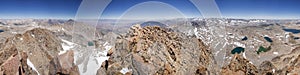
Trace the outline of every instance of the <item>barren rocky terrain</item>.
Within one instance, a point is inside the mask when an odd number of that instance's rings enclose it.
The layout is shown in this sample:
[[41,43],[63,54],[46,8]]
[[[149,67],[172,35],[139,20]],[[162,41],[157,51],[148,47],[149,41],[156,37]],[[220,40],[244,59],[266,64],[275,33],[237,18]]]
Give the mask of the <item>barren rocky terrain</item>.
[[[0,27],[0,75],[6,74],[7,75],[53,75],[57,74],[84,75],[120,75],[124,74],[129,75],[151,75],[155,74],[176,75],[193,75],[197,74],[204,75],[268,75],[277,75],[300,74],[300,62],[299,27],[298,20],[279,21],[267,20],[252,20],[230,19],[202,19],[194,18],[194,19],[167,21],[149,21],[144,23],[151,24],[164,24],[164,26],[156,25],[143,25],[132,23],[125,26],[117,26],[113,29],[104,29],[105,25],[99,24],[101,28],[95,28],[94,36],[85,36],[80,33],[73,33],[74,29],[78,29],[73,25],[85,23],[78,23],[73,20],[33,20],[29,19],[21,20],[1,20]],[[82,38],[78,44],[74,37]],[[94,39],[85,39],[90,37]]]

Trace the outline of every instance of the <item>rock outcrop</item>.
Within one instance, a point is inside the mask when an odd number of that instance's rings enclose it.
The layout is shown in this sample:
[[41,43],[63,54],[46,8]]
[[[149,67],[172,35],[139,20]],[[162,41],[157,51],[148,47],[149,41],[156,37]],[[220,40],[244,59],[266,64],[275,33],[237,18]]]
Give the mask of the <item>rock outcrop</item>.
[[[142,28],[138,25],[133,26],[128,34],[118,37],[116,42],[115,49],[113,49],[108,53],[109,59],[103,63],[101,67],[98,71],[98,75],[102,75],[123,74],[145,75],[162,74],[172,74],[170,75],[179,74],[183,75],[200,74],[205,74],[203,75],[212,74],[216,74],[216,70],[213,68],[216,64],[212,55],[211,51],[205,46],[201,40],[194,38],[189,38],[182,34],[167,29],[154,26],[147,26]],[[123,73],[124,70],[129,69]]]
[[300,53],[299,55],[300,51],[300,47],[296,47],[298,48],[293,49],[291,53],[287,54],[284,54],[280,56],[276,57],[271,60],[273,66],[274,64],[276,68],[275,67],[275,71],[277,74],[284,75],[289,75],[300,74]]
[[259,73],[258,74],[258,69],[252,64],[249,62],[250,61],[237,54],[235,54],[231,60],[229,64],[229,65],[223,67],[221,71],[221,75],[258,75]]
[[264,63],[263,61],[261,65],[260,63],[259,70],[260,74],[265,75],[275,75],[275,71],[276,69],[275,65],[271,64],[273,63],[269,61],[264,61]]
[[[11,75],[16,74],[22,74],[31,75],[31,74],[35,75],[39,74],[43,75],[64,74],[70,74],[70,70],[69,72],[70,66],[64,67],[65,65],[64,66],[65,61],[67,61],[73,63],[73,57],[72,53],[68,52],[67,54],[59,55],[58,54],[62,49],[60,39],[53,35],[51,31],[45,29],[37,28],[25,32],[25,33],[21,34],[17,34],[13,37],[7,39],[1,47],[0,50],[0,73],[5,74]],[[71,64],[72,68],[71,67],[72,70],[76,70],[76,66],[73,64]],[[67,71],[63,70],[67,68]],[[69,58],[64,58],[64,57],[68,57]],[[73,69],[74,66],[75,69]],[[59,66],[61,67],[56,67]],[[78,70],[77,73],[78,75]]]
[[238,75],[276,75],[295,75],[300,74],[300,51],[300,47],[296,47],[298,48],[293,49],[291,53],[281,55],[274,58],[270,61],[263,61],[259,66],[255,66],[252,64],[246,59],[237,54],[235,54],[230,63],[228,66],[224,66],[222,69],[221,74],[226,75],[233,75],[231,74]]

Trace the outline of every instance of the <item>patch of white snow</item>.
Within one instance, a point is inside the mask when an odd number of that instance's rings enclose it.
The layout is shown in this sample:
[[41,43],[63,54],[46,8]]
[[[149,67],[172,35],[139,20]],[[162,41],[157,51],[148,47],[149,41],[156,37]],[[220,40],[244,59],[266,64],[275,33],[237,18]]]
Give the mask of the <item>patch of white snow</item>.
[[133,70],[131,69],[125,68],[121,68],[123,69],[119,71],[123,74],[127,74],[125,73],[130,72]]
[[243,56],[246,60],[247,59],[245,53],[246,52],[243,52]]
[[239,42],[234,42],[235,45],[240,47],[244,47],[245,49],[245,45]]
[[74,43],[71,42],[63,39],[60,39],[65,43],[62,43],[62,45],[63,51],[60,51],[59,54],[60,55],[65,53],[69,50],[74,47]]
[[38,73],[38,75],[40,75],[38,71],[34,66],[31,61],[27,58],[27,65],[32,68],[32,69]]
[[35,37],[35,35],[31,34],[32,37]]
[[279,52],[274,52],[272,53],[277,55],[278,53]]

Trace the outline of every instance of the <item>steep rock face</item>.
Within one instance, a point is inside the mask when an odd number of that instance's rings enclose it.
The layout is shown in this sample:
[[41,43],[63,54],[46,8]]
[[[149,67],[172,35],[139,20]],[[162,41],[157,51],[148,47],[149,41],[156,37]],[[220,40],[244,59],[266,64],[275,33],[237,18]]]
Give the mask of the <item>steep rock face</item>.
[[276,57],[271,60],[272,64],[275,65],[276,69],[275,72],[278,74],[282,74],[280,75],[286,74],[284,75],[288,74],[286,75],[292,74],[290,75],[296,74],[300,74],[300,53],[299,55],[300,51],[300,47],[296,47],[298,48],[293,49],[291,53],[287,54],[284,54],[280,56]]
[[259,74],[258,71],[258,69],[252,64],[248,62],[250,61],[237,54],[235,54],[229,64],[229,65],[223,67],[221,71],[221,74],[224,75],[255,75]]
[[[62,64],[55,63],[51,63],[52,61],[56,61],[60,62],[60,58],[56,58],[59,56],[58,53],[61,49],[62,51],[61,43],[60,39],[53,35],[51,31],[44,29],[37,28],[25,32],[25,33],[21,34],[17,34],[13,37],[7,39],[6,41],[0,49],[0,63],[1,71],[3,71],[3,74],[20,73],[20,74],[24,72],[26,75],[29,74],[39,74],[43,75],[54,74],[59,73],[59,71],[54,71],[50,69],[52,67],[56,65],[60,65]],[[33,69],[33,65],[36,70],[34,72]],[[28,63],[33,64],[29,66]],[[57,69],[59,68],[54,68]]]
[[75,75],[79,75],[79,71],[77,66],[75,66],[74,62],[73,64],[74,60],[74,52],[71,50],[69,50],[69,51],[54,58],[54,60],[51,60],[50,63],[51,66],[49,68],[50,72],[49,73],[50,75],[61,74],[66,74]]
[[264,63],[263,61],[261,65],[260,63],[259,70],[260,74],[267,75],[271,75],[269,74],[273,75],[275,74],[276,67],[274,66],[276,65],[271,64],[273,63],[269,61],[264,61]]
[[16,55],[11,55],[10,58],[9,58],[6,60],[5,61],[2,65],[1,63],[0,70],[0,75],[5,75],[3,74],[12,75],[17,75],[15,74],[24,75],[37,75],[38,73],[36,71],[32,70],[32,69],[27,63],[28,61],[27,60],[28,58],[26,53],[22,52],[20,54],[18,53],[14,54]]
[[[98,72],[99,75],[106,74],[110,75],[113,74],[128,74],[148,75],[159,74],[180,74],[184,75],[199,74],[216,74],[216,70],[213,67],[215,66],[215,62],[211,52],[203,43],[201,40],[194,38],[189,38],[182,34],[178,33],[162,28],[154,26],[155,27],[149,26],[142,28],[138,25],[134,25],[131,29],[127,35],[118,37],[116,42],[115,49],[112,49],[107,55],[110,56],[109,60],[105,61],[102,65]],[[123,72],[125,68],[127,71]]]

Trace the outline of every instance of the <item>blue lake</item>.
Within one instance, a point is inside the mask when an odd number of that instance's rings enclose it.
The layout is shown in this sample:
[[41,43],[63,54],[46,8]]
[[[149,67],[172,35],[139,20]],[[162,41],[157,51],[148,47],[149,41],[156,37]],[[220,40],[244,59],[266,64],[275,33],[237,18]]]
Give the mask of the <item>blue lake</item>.
[[238,54],[242,52],[244,52],[245,49],[242,47],[238,47],[234,48],[231,52],[231,54],[239,53]]
[[287,32],[293,32],[291,33],[296,34],[300,33],[300,30],[298,29],[284,29],[286,28],[282,29]]

